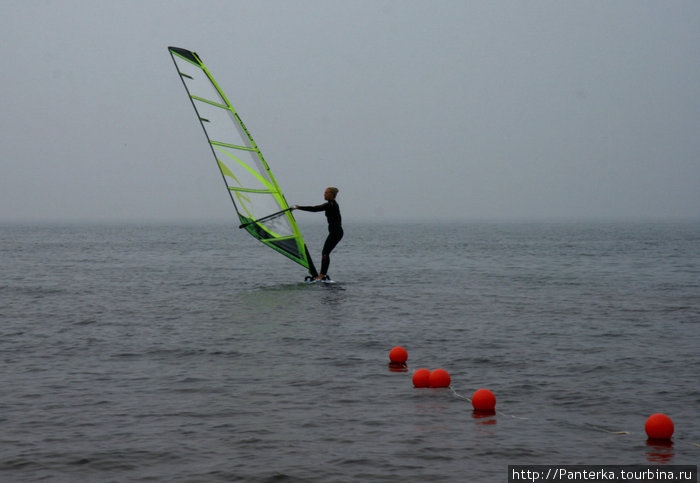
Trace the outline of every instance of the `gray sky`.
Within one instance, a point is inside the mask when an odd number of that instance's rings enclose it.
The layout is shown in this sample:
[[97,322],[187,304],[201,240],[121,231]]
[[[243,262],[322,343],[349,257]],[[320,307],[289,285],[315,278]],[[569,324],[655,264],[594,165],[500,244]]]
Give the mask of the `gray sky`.
[[407,1],[403,0],[207,1],[51,1],[3,0],[0,4],[0,44],[2,48],[0,115],[0,220],[90,220],[123,221],[233,220],[233,207],[166,48],[172,44],[200,54],[255,138],[290,203],[320,204],[325,186],[338,185],[343,216],[353,220],[389,220],[433,217],[463,219],[700,218],[700,1]]

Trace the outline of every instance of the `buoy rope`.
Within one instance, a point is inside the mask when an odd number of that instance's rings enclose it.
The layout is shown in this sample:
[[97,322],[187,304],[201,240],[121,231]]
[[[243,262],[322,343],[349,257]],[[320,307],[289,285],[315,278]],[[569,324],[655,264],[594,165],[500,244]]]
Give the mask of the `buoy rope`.
[[451,385],[448,387],[456,397],[467,401],[471,403],[471,399],[467,397],[461,395],[457,393]]
[[628,431],[612,431],[590,423],[583,423],[591,427],[596,429],[610,434],[621,435],[628,435],[631,433]]
[[[610,434],[617,435],[628,435],[633,434],[629,431],[614,431],[589,423],[583,423],[586,425],[597,430]],[[470,398],[460,394],[451,386],[448,387],[455,397],[466,401],[472,403]],[[529,418],[517,416],[506,414],[500,411],[493,411],[497,414],[507,417],[523,420],[528,420]],[[696,447],[700,447],[700,444],[696,442],[688,442],[690,441],[674,438],[674,442],[689,444],[691,444]]]
[[[630,435],[631,431],[614,431],[589,423],[583,423],[586,425],[597,430],[610,434],[617,435]],[[472,403],[472,399],[457,392],[451,384],[448,387],[452,394],[459,399]],[[512,415],[504,413],[501,411],[494,410],[493,413],[506,417],[522,420],[527,420],[530,418]],[[675,438],[675,442],[690,444],[696,447],[700,447],[700,444],[696,442],[691,442]],[[402,367],[406,368],[406,373],[408,373],[407,364],[403,363]]]
[[[628,435],[633,434],[633,432],[627,431],[612,431],[602,427],[589,423],[585,423],[586,425],[598,430],[605,432],[609,434],[620,435]],[[672,441],[675,443],[679,443],[690,444],[697,447],[700,447],[700,443],[692,442],[674,437]]]
[[[451,391],[456,397],[467,401],[471,403],[471,399],[456,392],[454,388],[451,385],[448,387]],[[500,411],[494,410],[494,413],[507,417],[523,420],[527,420],[530,418],[516,416],[512,415],[506,414]]]
[[696,447],[700,447],[700,443],[695,442],[691,442],[687,440],[676,438],[678,437],[673,437],[671,441],[674,443],[682,443],[692,445]]

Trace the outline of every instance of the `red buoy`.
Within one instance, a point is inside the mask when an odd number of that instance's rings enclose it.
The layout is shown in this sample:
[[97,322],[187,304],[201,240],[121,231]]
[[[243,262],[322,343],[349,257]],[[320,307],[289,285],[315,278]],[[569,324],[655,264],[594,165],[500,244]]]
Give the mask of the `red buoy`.
[[429,380],[431,372],[428,369],[422,368],[415,371],[412,379],[414,387],[418,388],[429,387]]
[[474,410],[481,411],[495,411],[496,400],[495,396],[490,390],[486,389],[479,389],[473,394],[472,399],[472,403]]
[[390,361],[393,363],[406,363],[408,355],[406,350],[402,347],[397,346],[392,349],[389,354]]
[[660,413],[650,415],[645,424],[645,430],[649,439],[664,440],[669,440],[674,432],[674,425],[671,419],[667,415]]
[[449,387],[451,381],[449,373],[443,369],[435,369],[430,373],[429,382],[431,388]]

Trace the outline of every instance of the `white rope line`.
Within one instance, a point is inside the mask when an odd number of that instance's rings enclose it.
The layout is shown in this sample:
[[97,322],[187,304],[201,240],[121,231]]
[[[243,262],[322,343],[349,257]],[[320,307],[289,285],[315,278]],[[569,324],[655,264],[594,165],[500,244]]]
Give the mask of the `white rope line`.
[[[629,431],[614,431],[589,423],[583,423],[586,425],[597,430],[610,434],[617,435],[628,435],[633,434]],[[450,385],[448,388],[456,398],[472,403],[472,400],[468,397],[464,396],[460,394]],[[498,411],[494,410],[494,413],[506,417],[522,420],[527,420],[530,418],[524,417],[516,416],[504,413],[502,411]],[[691,444],[696,447],[700,447],[700,443],[674,438],[674,442],[682,443],[687,444]]]
[[[504,412],[494,410],[494,413],[507,417],[523,420],[528,420],[529,418],[510,415],[503,413]],[[459,398],[467,401],[471,403],[471,399],[465,396],[463,396],[456,392],[454,388],[450,385],[449,388],[454,395]]]

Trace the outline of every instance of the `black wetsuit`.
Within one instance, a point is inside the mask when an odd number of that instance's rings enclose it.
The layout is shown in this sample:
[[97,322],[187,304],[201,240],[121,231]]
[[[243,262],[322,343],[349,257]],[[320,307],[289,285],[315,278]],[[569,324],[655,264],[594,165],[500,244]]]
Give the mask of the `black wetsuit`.
[[328,221],[328,228],[329,234],[324,244],[322,252],[322,261],[321,274],[326,275],[330,261],[330,254],[337,244],[342,238],[344,233],[342,227],[342,220],[338,204],[334,199],[320,205],[314,206],[298,206],[298,209],[305,211],[316,212],[324,211]]

